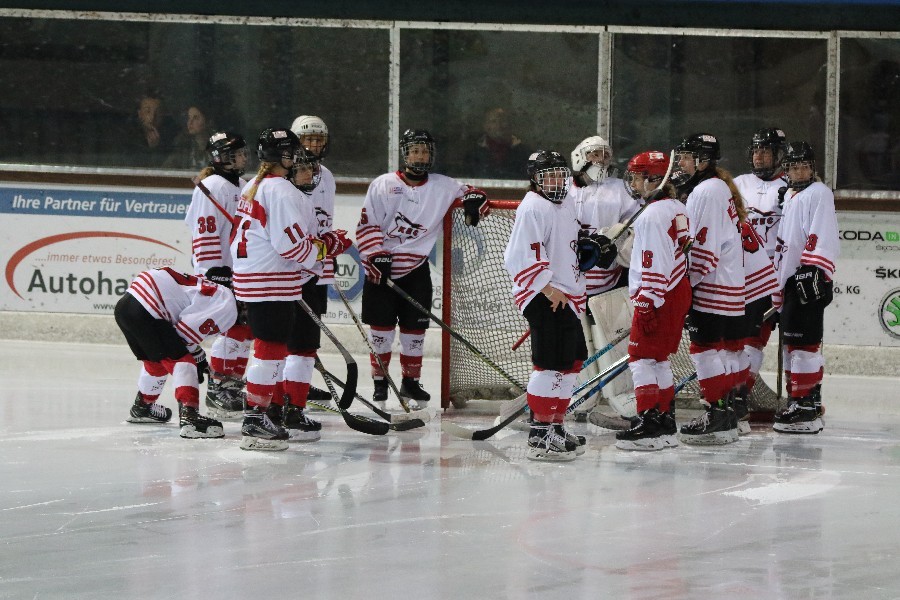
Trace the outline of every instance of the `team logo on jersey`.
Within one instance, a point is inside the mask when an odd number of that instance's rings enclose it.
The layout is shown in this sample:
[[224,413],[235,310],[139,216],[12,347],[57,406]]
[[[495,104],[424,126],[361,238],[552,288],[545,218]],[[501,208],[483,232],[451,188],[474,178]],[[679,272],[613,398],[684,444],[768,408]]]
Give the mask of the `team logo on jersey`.
[[781,215],[774,211],[761,211],[754,208],[749,208],[750,215],[748,220],[764,242],[768,243],[768,235],[771,230],[777,227],[781,219]]
[[893,289],[885,295],[880,304],[879,317],[882,328],[892,337],[896,339],[900,339],[900,289]]
[[415,239],[427,232],[427,228],[422,225],[413,222],[401,213],[398,213],[394,220],[394,226],[385,234],[389,237],[405,240],[411,238]]

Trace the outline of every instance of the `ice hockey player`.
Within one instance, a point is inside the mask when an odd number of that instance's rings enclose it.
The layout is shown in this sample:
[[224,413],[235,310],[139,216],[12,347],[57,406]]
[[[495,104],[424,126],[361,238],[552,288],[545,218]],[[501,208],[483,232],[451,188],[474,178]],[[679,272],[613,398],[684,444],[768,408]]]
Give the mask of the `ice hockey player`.
[[738,441],[737,420],[731,404],[733,389],[737,383],[742,344],[738,332],[744,313],[744,275],[740,225],[741,218],[735,198],[740,196],[727,172],[716,166],[721,154],[718,139],[709,133],[697,133],[686,137],[675,149],[678,170],[672,175],[680,198],[685,198],[692,241],[689,257],[689,275],[693,296],[687,327],[691,341],[689,353],[696,369],[705,412],[680,428],[679,437],[684,443],[701,444],[724,444]]
[[168,376],[172,375],[175,387],[174,395],[179,405],[180,436],[184,438],[222,438],[224,433],[221,421],[199,415],[199,385],[208,369],[205,353],[199,344],[207,337],[226,331],[234,325],[238,314],[232,291],[204,278],[181,273],[167,267],[140,272],[115,307],[115,319],[135,357],[143,363],[138,380],[138,392],[127,421],[133,423],[168,423],[173,412],[157,402]]
[[[320,162],[327,156],[329,147],[329,133],[327,125],[319,116],[301,115],[294,120],[291,127],[306,152],[296,170],[294,183],[313,204],[318,225],[317,234],[333,230],[334,208],[336,185],[333,173]],[[319,286],[315,292],[319,299],[319,304],[323,312],[327,312],[327,287],[334,283],[334,261],[325,261],[315,269],[317,279],[314,285]],[[320,401],[329,401],[331,397],[328,391],[310,385],[308,396],[308,400]]]
[[675,192],[670,183],[662,184],[669,167],[669,157],[661,151],[647,151],[634,156],[628,164],[624,183],[633,197],[647,206],[634,222],[634,236],[629,277],[629,293],[634,309],[629,346],[629,366],[634,383],[637,414],[630,429],[618,432],[616,447],[628,450],[656,450],[677,445],[675,420],[670,411],[674,398],[674,379],[668,356],[677,351],[687,313],[691,305],[691,289],[687,273],[686,250],[689,244],[689,224],[684,204],[675,198]]
[[[385,284],[389,279],[423,306],[430,307],[432,303],[432,285],[428,258],[442,230],[443,219],[455,199],[462,199],[466,221],[472,227],[489,211],[488,199],[483,191],[463,184],[452,178],[431,172],[435,162],[435,142],[430,133],[422,129],[407,129],[400,139],[401,169],[378,177],[369,185],[356,232],[357,245],[366,273],[362,296],[362,321],[369,326],[369,342],[387,369],[390,361],[397,325],[400,331],[401,395],[421,404],[430,400],[430,394],[421,387],[420,378],[426,331],[429,319]],[[370,358],[374,383],[374,401],[387,401],[388,383],[373,354]]]
[[296,135],[287,128],[269,128],[260,133],[256,153],[261,162],[256,177],[244,189],[238,205],[238,221],[231,244],[236,299],[246,303],[248,319],[254,339],[253,356],[247,370],[247,409],[243,419],[241,448],[249,450],[285,450],[288,440],[311,441],[319,440],[321,424],[308,418],[304,412],[312,367],[312,358],[305,354],[319,334],[318,328],[296,302],[302,297],[304,285],[314,277],[313,270],[317,262],[328,260],[346,250],[351,242],[339,231],[322,233],[320,238],[311,236],[317,227],[313,206],[304,200],[301,193],[292,182],[302,148]]
[[528,439],[528,459],[541,461],[569,461],[585,451],[585,439],[566,432],[563,422],[576,378],[588,353],[579,316],[585,311],[586,299],[583,272],[594,266],[601,253],[596,238],[580,240],[575,201],[569,193],[570,173],[565,160],[558,152],[539,150],[528,158],[526,169],[530,182],[530,189],[516,210],[516,217],[504,257],[505,265],[513,280],[513,298],[530,325],[530,338],[534,368],[527,385],[527,402],[533,416]]
[[840,248],[833,193],[815,174],[816,165],[813,150],[807,142],[793,142],[787,148],[783,162],[788,182],[775,262],[780,290],[774,296],[774,303],[781,309],[780,322],[785,342],[785,375],[788,382],[789,402],[787,408],[775,414],[774,430],[785,433],[817,433],[823,429],[821,397],[821,385],[824,369],[824,357],[821,351],[824,328],[824,311],[833,298],[833,277]]
[[[229,245],[238,198],[246,180],[241,177],[248,163],[247,147],[243,137],[235,132],[219,131],[210,137],[206,147],[209,165],[199,173],[185,221],[192,231],[192,261],[195,273],[230,288],[232,275]],[[244,375],[252,341],[249,328],[242,316],[245,312],[239,303],[237,324],[215,337],[210,352],[210,371],[205,402],[209,415],[224,420],[241,418],[243,410]]]

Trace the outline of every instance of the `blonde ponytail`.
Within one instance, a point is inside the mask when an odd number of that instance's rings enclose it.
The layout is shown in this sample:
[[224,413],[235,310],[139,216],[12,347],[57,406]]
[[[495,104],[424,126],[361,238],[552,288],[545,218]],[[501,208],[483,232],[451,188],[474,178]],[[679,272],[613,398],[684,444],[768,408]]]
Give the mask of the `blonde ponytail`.
[[258,187],[263,178],[271,172],[278,164],[274,162],[266,162],[261,162],[256,176],[251,187],[249,189],[247,194],[242,198],[248,202],[252,202],[255,197]]

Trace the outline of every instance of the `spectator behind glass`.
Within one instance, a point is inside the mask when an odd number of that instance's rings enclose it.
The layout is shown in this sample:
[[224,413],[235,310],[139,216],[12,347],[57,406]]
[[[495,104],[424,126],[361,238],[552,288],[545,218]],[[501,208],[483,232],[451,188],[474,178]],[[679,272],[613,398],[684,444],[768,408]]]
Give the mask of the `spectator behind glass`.
[[208,158],[206,151],[206,144],[215,126],[209,112],[196,104],[191,104],[186,113],[186,127],[175,137],[174,148],[163,164],[163,168],[199,170],[207,166]]
[[164,108],[160,94],[154,91],[148,91],[139,98],[136,113],[136,118],[129,126],[129,133],[126,137],[133,151],[126,153],[126,160],[135,166],[144,167],[160,167],[172,150],[172,145],[177,132],[177,127],[173,119],[165,114]]
[[507,111],[501,107],[494,107],[486,112],[483,124],[483,133],[475,142],[474,146],[466,156],[466,176],[493,179],[527,179],[522,167],[527,160],[530,152],[520,138],[512,134]]

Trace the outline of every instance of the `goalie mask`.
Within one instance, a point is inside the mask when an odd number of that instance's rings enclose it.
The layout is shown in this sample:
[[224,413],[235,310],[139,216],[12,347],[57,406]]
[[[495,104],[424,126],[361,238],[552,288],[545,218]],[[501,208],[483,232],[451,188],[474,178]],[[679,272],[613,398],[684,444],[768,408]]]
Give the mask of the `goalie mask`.
[[[636,155],[629,161],[624,179],[624,184],[627,191],[632,198],[639,200],[646,198],[647,194],[657,188],[665,177],[669,167],[669,158],[665,153],[657,151],[647,151]],[[639,177],[642,183],[635,187]]]
[[421,129],[407,129],[400,138],[400,146],[401,159],[406,170],[416,175],[423,175],[427,173],[433,168],[435,157],[435,146],[434,139],[428,131]]
[[209,159],[209,163],[216,171],[228,173],[238,176],[243,175],[248,159],[248,153],[245,140],[241,135],[228,131],[215,133],[209,138],[206,149]]
[[571,153],[572,170],[583,175],[593,182],[602,182],[609,174],[609,166],[612,156],[612,151],[607,141],[599,136],[592,136],[583,140]]
[[789,187],[797,191],[802,190],[808,187],[816,180],[815,169],[815,157],[811,146],[806,142],[793,142],[787,146],[782,164],[787,178]]
[[324,121],[318,116],[302,115],[295,119],[291,126],[293,133],[298,136],[302,146],[307,150],[312,153],[317,160],[321,160],[325,158],[329,149],[329,135],[328,128]]
[[308,195],[312,193],[318,185],[321,179],[321,170],[318,159],[312,152],[301,146],[298,150],[295,156],[294,167],[291,173],[291,182],[301,191]]
[[553,203],[560,204],[568,192],[571,174],[565,160],[558,152],[539,150],[531,155],[527,161],[526,170],[530,181],[535,190]]
[[284,166],[283,161],[289,159],[293,165],[298,151],[301,147],[299,140],[293,132],[287,129],[279,128],[269,128],[260,133],[257,146],[257,155],[260,161],[277,163]]
[[[771,181],[781,171],[786,145],[786,136],[782,130],[775,128],[759,129],[753,136],[748,151],[748,160],[752,173],[761,179]],[[766,150],[769,152],[760,152]]]

